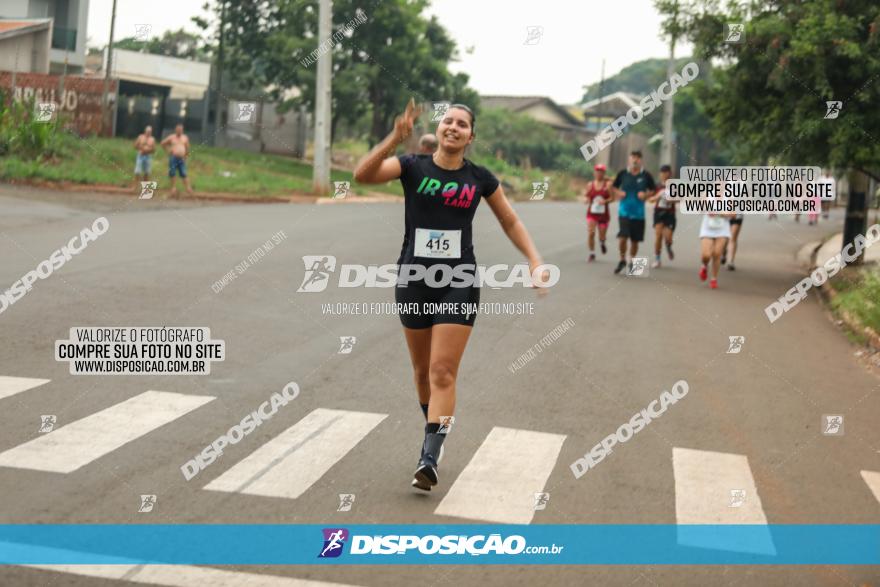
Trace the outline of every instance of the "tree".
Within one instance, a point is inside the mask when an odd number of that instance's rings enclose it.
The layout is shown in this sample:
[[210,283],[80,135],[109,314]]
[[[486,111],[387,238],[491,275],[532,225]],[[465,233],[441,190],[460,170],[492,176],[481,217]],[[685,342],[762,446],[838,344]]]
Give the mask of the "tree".
[[[811,164],[841,168],[852,167],[880,181],[880,121],[874,106],[880,98],[880,4],[870,0],[779,0],[729,5],[727,12],[720,11],[715,0],[695,0],[683,7],[686,33],[703,59],[713,59],[727,64],[717,68],[699,98],[711,119],[716,139],[735,140],[739,159],[754,162],[773,160],[782,164]],[[723,42],[724,23],[745,23],[744,42],[737,44]],[[838,119],[825,119],[827,101],[843,101],[843,107]]]
[[[620,91],[631,93],[641,96],[645,95],[656,89],[666,78],[667,58],[650,58],[630,64],[617,73],[604,80],[604,84],[597,82],[584,87],[584,94],[581,102],[586,102],[599,98],[600,89],[605,96]],[[692,59],[688,57],[676,59],[676,68],[679,70]]]
[[187,32],[182,28],[175,31],[167,31],[160,37],[155,37],[145,40],[141,40],[134,37],[126,37],[114,43],[114,49],[128,50],[168,56],[194,60],[207,60],[209,56],[206,48],[199,35]]
[[[476,92],[467,88],[468,77],[463,74],[452,75],[448,70],[449,62],[457,57],[455,44],[435,18],[426,18],[422,15],[428,4],[427,0],[388,0],[378,3],[359,0],[338,0],[334,3],[333,26],[333,107],[332,129],[341,121],[353,123],[364,116],[371,116],[370,139],[376,142],[389,131],[393,120],[411,95],[418,101],[476,101]],[[313,108],[316,68],[309,58],[325,39],[317,39],[317,8],[298,0],[263,1],[227,4],[227,26],[224,31],[225,71],[230,73],[236,84],[248,89],[262,91],[267,87],[272,98],[283,102],[282,107],[301,105]],[[362,13],[367,21],[358,24],[355,19]],[[288,97],[291,89],[297,89],[297,97]]]

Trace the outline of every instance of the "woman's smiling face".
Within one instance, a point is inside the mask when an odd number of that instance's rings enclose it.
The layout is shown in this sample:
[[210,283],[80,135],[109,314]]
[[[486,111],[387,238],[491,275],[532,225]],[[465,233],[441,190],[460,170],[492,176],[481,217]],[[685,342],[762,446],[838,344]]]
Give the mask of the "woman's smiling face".
[[438,125],[436,134],[440,147],[448,151],[459,151],[463,149],[472,142],[473,138],[472,116],[469,112],[463,109],[454,107],[450,107]]

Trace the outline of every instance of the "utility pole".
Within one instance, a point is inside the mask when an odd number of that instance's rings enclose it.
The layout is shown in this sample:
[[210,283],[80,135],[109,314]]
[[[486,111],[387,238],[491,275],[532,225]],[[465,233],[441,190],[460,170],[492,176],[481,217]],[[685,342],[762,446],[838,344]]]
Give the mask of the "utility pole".
[[224,62],[224,47],[223,43],[224,35],[226,0],[220,0],[221,10],[220,17],[218,47],[218,57],[216,70],[217,86],[215,100],[215,131],[213,137],[213,143],[216,147],[218,143],[218,137],[222,122],[222,115],[223,95],[221,90],[222,86],[222,78]]
[[[664,107],[662,121],[662,139],[660,151],[660,165],[667,164],[676,169],[673,159],[672,140],[673,127],[674,97],[671,97],[664,102]],[[673,30],[670,34],[670,50],[667,68],[667,81],[674,75],[675,59],[676,28],[678,15],[678,3],[676,2],[672,18],[673,24]]]
[[102,131],[105,131],[108,126],[112,129],[112,121],[110,120],[109,105],[109,84],[112,67],[112,54],[114,38],[115,21],[117,0],[113,0],[112,9],[110,33],[107,49],[107,55],[105,67],[105,74],[103,92],[103,118]]
[[[329,193],[330,171],[331,73],[332,50],[319,54],[317,65],[314,148],[313,181],[313,190],[318,195],[323,195]],[[318,35],[317,39],[319,48],[324,40],[330,39],[331,35],[332,11],[332,0],[320,0]]]

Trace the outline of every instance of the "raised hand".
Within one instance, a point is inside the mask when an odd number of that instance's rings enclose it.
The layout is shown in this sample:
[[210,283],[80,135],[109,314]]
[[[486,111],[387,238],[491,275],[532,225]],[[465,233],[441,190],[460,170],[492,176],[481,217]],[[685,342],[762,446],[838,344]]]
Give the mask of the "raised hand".
[[396,136],[399,141],[403,141],[410,136],[413,130],[414,122],[418,118],[422,111],[421,107],[416,105],[412,97],[407,105],[404,113],[396,118],[394,130]]

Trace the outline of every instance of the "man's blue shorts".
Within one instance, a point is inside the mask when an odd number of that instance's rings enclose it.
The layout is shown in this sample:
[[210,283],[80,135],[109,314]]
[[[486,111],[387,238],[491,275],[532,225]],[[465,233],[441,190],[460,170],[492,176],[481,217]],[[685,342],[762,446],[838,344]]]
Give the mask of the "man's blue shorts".
[[177,171],[182,179],[187,177],[186,164],[184,159],[172,155],[169,159],[169,177],[174,177]]

